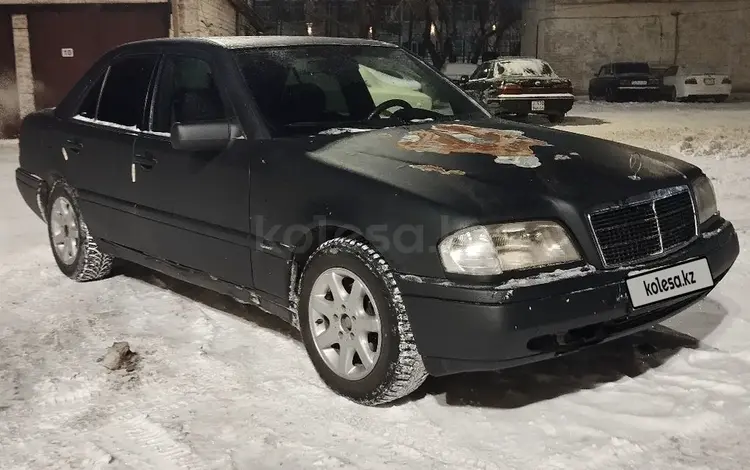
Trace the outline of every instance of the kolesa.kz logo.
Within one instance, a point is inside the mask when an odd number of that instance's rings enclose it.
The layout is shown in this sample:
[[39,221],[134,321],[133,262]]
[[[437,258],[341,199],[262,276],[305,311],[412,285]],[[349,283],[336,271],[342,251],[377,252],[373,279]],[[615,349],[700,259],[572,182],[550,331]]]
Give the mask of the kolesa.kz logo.
[[676,275],[666,279],[660,279],[656,276],[655,280],[649,283],[647,281],[643,281],[644,288],[647,296],[650,296],[666,292],[686,286],[696,284],[694,272],[692,271],[681,271],[681,275]]

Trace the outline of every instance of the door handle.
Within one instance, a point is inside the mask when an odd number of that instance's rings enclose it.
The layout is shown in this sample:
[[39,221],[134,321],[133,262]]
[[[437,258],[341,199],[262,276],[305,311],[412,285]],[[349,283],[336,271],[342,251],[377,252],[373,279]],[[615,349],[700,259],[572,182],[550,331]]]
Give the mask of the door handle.
[[138,164],[142,169],[146,170],[150,170],[156,165],[157,161],[152,155],[148,153],[142,154],[135,154],[133,158],[134,163]]
[[67,139],[66,142],[66,147],[72,152],[77,154],[78,153],[83,149],[83,143],[76,139]]

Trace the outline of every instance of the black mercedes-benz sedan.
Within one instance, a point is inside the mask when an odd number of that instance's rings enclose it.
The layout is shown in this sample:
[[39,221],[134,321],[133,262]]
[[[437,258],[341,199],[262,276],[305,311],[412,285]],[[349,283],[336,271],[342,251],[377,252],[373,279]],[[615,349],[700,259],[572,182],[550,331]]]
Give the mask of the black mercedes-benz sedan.
[[299,329],[307,351],[322,380],[335,392],[362,404],[381,404],[409,395],[430,375],[499,369],[550,358],[646,329],[687,308],[708,294],[729,270],[739,253],[738,239],[732,224],[720,215],[711,182],[700,169],[676,158],[595,138],[497,118],[426,63],[403,49],[381,42],[351,39],[264,37],[155,39],[123,45],[104,55],[56,107],[29,114],[21,124],[17,184],[24,201],[46,223],[52,255],[63,274],[79,282],[108,277],[115,259],[128,260],[219,292],[283,318]]

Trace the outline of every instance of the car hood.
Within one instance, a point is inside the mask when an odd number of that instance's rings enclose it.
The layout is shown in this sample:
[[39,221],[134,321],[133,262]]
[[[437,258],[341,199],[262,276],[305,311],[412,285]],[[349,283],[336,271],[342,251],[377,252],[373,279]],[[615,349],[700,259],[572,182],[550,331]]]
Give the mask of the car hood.
[[371,178],[378,179],[393,186],[451,206],[459,200],[471,203],[482,210],[495,210],[507,200],[532,202],[538,198],[572,204],[579,208],[588,208],[600,204],[615,203],[629,197],[657,189],[687,184],[687,180],[701,173],[698,168],[684,161],[650,151],[579,134],[498,119],[440,122],[369,131],[350,129],[331,130],[309,142],[316,147],[308,155],[323,162]]

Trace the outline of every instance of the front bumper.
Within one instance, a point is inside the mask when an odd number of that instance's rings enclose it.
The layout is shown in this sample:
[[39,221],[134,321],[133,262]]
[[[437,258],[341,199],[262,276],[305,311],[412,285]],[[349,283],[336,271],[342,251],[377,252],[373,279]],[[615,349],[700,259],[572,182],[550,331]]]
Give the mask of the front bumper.
[[[636,309],[632,309],[626,285],[628,270],[614,269],[610,270],[570,273],[566,276],[539,276],[497,287],[456,285],[445,280],[416,278],[412,276],[399,275],[399,284],[417,345],[429,373],[436,376],[475,371],[497,370],[551,358],[647,329],[682,311],[707,295],[711,288]],[[705,257],[708,261],[715,284],[723,278],[740,253],[737,235],[731,223],[725,222],[722,228],[709,236],[702,237],[685,249],[638,269],[649,270],[672,266],[691,259]]]
[[[556,114],[560,115],[565,114],[571,110],[575,101],[575,97],[571,94],[525,94],[521,95],[508,95],[490,99],[487,100],[487,106],[493,114],[501,114],[505,113],[514,114]],[[532,102],[544,102],[544,110],[533,109]]]

